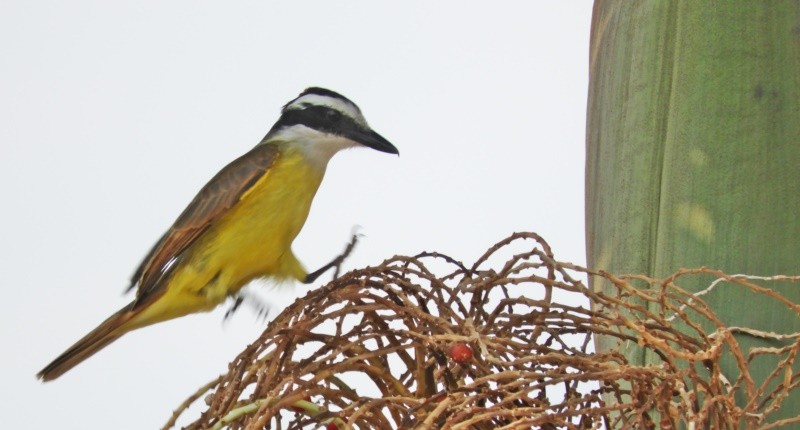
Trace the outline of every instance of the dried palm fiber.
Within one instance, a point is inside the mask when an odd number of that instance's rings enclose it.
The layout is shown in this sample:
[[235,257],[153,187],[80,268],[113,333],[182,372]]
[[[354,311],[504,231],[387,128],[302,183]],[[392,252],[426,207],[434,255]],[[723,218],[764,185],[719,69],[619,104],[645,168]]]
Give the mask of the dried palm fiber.
[[[469,268],[449,256],[426,252],[413,257],[395,256],[377,266],[352,271],[296,301],[273,320],[264,332],[229,365],[229,371],[209,383],[181,404],[164,428],[171,428],[191,403],[204,398],[207,409],[185,428],[280,429],[354,428],[363,429],[465,429],[712,428],[716,429],[769,428],[798,425],[800,417],[767,424],[765,420],[800,383],[800,376],[793,366],[800,344],[799,333],[766,333],[742,327],[725,327],[701,298],[717,288],[742,288],[793,309],[800,317],[800,307],[768,288],[771,283],[796,282],[800,277],[760,278],[727,274],[707,268],[680,271],[663,280],[639,276],[615,276],[555,260],[548,244],[535,233],[516,233],[493,246]],[[643,366],[629,364],[621,353],[594,353],[592,338],[599,335],[637,344],[661,357],[659,365]],[[769,381],[752,381],[747,363],[762,356],[772,356],[778,364]],[[776,340],[776,348],[741,351],[732,333],[747,333]],[[600,276],[617,286],[613,297],[586,289],[585,276]],[[684,279],[699,276],[714,278],[707,289],[693,295],[679,286]],[[716,364],[726,354],[739,362],[740,375],[723,375]],[[472,357],[453,354],[454,345],[471,353]]]

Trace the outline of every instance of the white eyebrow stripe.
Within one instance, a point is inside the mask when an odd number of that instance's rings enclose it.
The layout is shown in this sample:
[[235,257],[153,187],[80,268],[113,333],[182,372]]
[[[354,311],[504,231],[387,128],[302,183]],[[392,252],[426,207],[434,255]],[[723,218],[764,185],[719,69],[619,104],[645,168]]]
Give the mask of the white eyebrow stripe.
[[323,95],[315,94],[306,94],[296,99],[286,106],[285,110],[296,109],[303,109],[308,105],[325,106],[336,110],[346,115],[362,125],[367,126],[366,121],[360,111],[357,107],[341,99]]

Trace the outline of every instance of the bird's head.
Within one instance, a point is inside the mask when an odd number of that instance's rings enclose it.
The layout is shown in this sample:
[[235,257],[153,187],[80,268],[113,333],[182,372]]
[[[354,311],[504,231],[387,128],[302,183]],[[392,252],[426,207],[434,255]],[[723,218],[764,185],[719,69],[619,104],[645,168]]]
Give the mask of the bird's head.
[[379,134],[371,129],[357,105],[343,95],[324,88],[313,87],[307,89],[283,107],[281,116],[266,136],[262,142],[281,141],[300,147],[310,155],[323,158],[325,162],[339,150],[357,146],[364,146],[388,153],[399,154],[397,148]]

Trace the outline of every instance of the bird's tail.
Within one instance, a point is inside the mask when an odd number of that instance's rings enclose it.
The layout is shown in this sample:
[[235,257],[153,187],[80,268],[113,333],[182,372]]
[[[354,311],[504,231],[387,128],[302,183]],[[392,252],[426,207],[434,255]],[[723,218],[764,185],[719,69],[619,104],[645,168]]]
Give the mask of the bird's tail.
[[133,304],[129,304],[108,318],[96,328],[78,341],[44,368],[36,375],[39,379],[46,382],[57,378],[114,341],[133,328],[126,324],[139,312],[131,311]]

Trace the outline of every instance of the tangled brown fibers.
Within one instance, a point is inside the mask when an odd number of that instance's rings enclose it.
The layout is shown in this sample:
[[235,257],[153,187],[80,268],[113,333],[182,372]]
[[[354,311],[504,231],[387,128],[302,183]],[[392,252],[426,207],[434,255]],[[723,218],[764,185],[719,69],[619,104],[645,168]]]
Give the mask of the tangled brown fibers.
[[[493,246],[470,267],[439,253],[394,257],[375,267],[352,271],[297,300],[270,323],[265,331],[230,364],[228,372],[208,383],[179,407],[164,428],[171,428],[189,405],[203,398],[207,407],[186,429],[344,429],[464,429],[717,428],[721,429],[766,428],[800,421],[800,417],[767,424],[765,420],[800,383],[798,371],[791,369],[800,346],[800,335],[750,332],[753,336],[771,336],[784,341],[785,347],[742,351],[733,334],[749,331],[745,328],[724,326],[702,300],[702,292],[692,294],[677,285],[687,277],[714,275],[707,291],[724,282],[768,297],[800,314],[800,307],[744,276],[731,276],[709,269],[683,270],[661,281],[639,276],[617,277],[555,260],[548,244],[535,233],[516,233]],[[655,357],[648,366],[635,363],[618,351],[595,352],[593,338],[598,336],[617,340],[619,345],[635,344]],[[763,353],[777,356],[778,366],[767,381],[752,381],[747,361]],[[600,294],[585,287],[585,276],[599,276],[616,286],[617,295]],[[741,373],[724,376],[717,363],[724,353],[732,356]],[[773,282],[795,281],[799,278],[779,277],[763,280]]]

